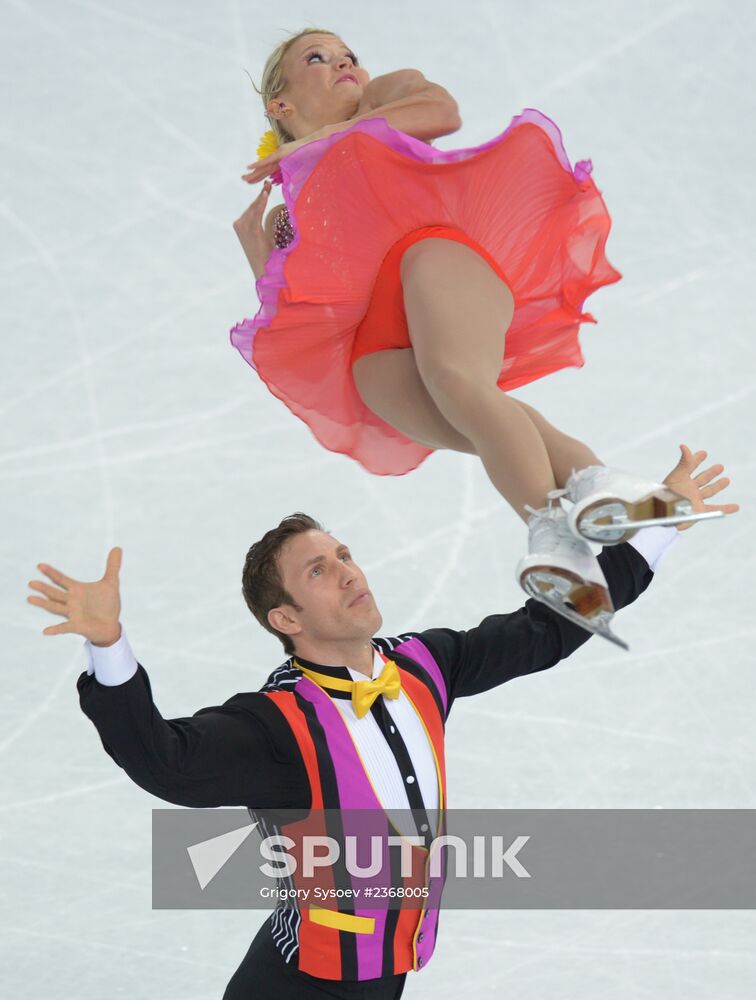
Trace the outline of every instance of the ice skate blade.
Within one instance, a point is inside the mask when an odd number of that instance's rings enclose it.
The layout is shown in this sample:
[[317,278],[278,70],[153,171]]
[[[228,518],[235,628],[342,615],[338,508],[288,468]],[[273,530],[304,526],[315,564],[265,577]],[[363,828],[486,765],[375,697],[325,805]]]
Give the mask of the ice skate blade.
[[617,544],[628,540],[642,527],[673,525],[724,516],[724,511],[693,513],[691,502],[671,489],[661,489],[636,501],[626,500],[618,496],[605,496],[597,499],[572,515],[570,519],[574,530],[583,538],[606,544]]
[[623,536],[632,537],[635,531],[645,527],[658,526],[671,526],[683,523],[691,523],[725,516],[725,511],[713,511],[694,514],[683,514],[637,520],[629,519],[625,516],[612,515],[610,523],[594,521],[587,524],[581,519],[580,524],[580,532],[582,536],[596,541],[623,541],[628,539]]
[[572,574],[570,579],[563,575],[564,571],[556,572],[553,567],[541,566],[525,571],[518,580],[526,593],[558,614],[589,632],[598,635],[628,651],[630,646],[612,631],[609,624],[613,615],[613,607],[607,590],[597,584],[592,584]]

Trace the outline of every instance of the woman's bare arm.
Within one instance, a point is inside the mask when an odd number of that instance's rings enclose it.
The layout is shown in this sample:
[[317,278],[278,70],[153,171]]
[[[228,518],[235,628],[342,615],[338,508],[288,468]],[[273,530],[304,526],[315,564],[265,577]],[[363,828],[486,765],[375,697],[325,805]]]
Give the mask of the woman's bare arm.
[[459,111],[457,103],[449,92],[440,85],[427,80],[420,70],[414,69],[402,69],[373,78],[364,89],[357,115],[363,114],[402,99],[421,93],[432,96],[453,113],[452,117],[459,120]]
[[356,121],[379,117],[385,118],[391,126],[412,136],[427,142],[435,138],[453,133],[459,129],[462,123],[457,103],[445,88],[426,79],[420,70],[413,69],[403,69],[374,78],[365,88],[356,114],[347,121],[324,126],[317,134],[322,137],[346,130]]

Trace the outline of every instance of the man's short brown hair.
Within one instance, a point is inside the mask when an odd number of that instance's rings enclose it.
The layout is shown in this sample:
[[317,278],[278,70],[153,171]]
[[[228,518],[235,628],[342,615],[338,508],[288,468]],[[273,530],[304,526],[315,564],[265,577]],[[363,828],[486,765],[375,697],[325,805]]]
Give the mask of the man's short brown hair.
[[280,639],[287,654],[293,654],[295,649],[292,639],[287,635],[278,631],[268,622],[268,611],[283,604],[290,604],[297,610],[302,610],[283,586],[278,559],[282,547],[286,540],[294,535],[312,530],[325,531],[322,525],[310,516],[299,511],[284,517],[278,526],[266,532],[264,536],[250,547],[246,557],[242,575],[242,593],[247,605],[259,623],[268,631]]

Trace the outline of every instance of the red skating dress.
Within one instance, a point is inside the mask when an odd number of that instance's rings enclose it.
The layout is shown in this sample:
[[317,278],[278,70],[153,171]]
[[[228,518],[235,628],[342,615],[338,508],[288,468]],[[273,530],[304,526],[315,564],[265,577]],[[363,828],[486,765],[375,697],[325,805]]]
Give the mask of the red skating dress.
[[350,366],[357,357],[383,349],[412,347],[404,311],[399,269],[402,253],[417,240],[432,236],[461,241],[476,250],[510,287],[516,305],[507,331],[498,387],[511,390],[562,368],[584,364],[578,337],[580,323],[597,321],[582,310],[585,299],[597,289],[622,278],[603,253],[612,221],[591,175],[590,159],[570,166],[557,125],[539,111],[527,109],[501,134],[478,147],[441,151],[390,126],[384,117],[359,121],[348,130],[304,145],[280,161],[279,174],[292,237],[288,245],[275,247],[256,286],[261,305],[255,317],[234,326],[230,340],[275,396],[308,425],[318,441],[330,450],[351,456],[372,474],[401,475],[417,467],[433,450],[406,437],[371,411],[358,394]]

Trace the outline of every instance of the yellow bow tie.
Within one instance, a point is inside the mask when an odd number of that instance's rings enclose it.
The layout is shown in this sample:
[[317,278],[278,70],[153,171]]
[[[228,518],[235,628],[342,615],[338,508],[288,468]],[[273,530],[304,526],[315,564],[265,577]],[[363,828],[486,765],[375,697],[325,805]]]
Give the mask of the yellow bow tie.
[[295,660],[295,665],[308,677],[325,690],[331,689],[347,692],[351,691],[351,698],[354,711],[358,718],[362,718],[370,709],[376,698],[381,694],[393,699],[398,698],[401,690],[401,677],[394,661],[386,660],[380,675],[376,679],[361,681],[353,681],[334,677],[320,673],[303,666]]
[[386,697],[393,699],[398,698],[401,690],[401,678],[396,664],[392,661],[388,660],[379,676],[372,680],[359,681],[353,682],[352,693],[352,703],[354,711],[358,718],[362,718],[370,709],[376,698],[382,694]]

